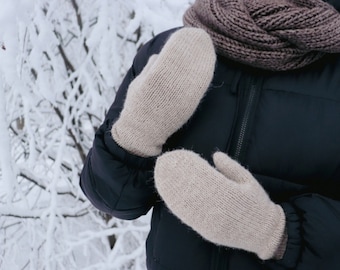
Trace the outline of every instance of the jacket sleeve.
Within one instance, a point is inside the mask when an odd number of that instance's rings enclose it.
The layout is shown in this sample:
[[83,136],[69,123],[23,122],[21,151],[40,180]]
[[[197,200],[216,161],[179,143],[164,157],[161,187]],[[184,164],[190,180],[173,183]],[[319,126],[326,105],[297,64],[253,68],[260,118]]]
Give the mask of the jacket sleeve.
[[278,261],[270,261],[267,263],[274,265],[273,269],[294,269],[298,270],[317,269],[340,269],[340,201],[336,200],[320,195],[314,193],[310,193],[294,197],[281,205],[285,212],[286,216],[288,240],[286,250],[282,259]]
[[93,145],[88,154],[80,178],[80,185],[84,193],[94,206],[100,210],[121,219],[134,219],[148,212],[153,205],[157,197],[154,187],[153,176],[153,169],[156,158],[144,158],[133,155],[121,148],[111,137],[111,127],[118,117],[122,109],[129,84],[141,71],[152,54],[158,54],[170,33],[175,30],[170,30],[159,35],[146,44],[140,49],[135,58],[132,66],[127,73],[116,95],[115,99],[108,112],[103,123],[95,134]]

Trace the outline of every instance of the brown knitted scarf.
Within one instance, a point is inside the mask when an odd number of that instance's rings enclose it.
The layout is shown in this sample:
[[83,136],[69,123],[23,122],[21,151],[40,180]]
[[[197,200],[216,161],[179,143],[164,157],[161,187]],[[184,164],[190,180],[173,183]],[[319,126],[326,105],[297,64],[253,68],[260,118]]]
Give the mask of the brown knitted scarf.
[[275,70],[287,70],[296,69],[307,65],[319,59],[326,53],[340,53],[340,13],[329,4],[321,0],[198,0],[187,10],[183,18],[185,26],[199,27],[207,31],[212,38],[218,53],[233,60],[264,69]]

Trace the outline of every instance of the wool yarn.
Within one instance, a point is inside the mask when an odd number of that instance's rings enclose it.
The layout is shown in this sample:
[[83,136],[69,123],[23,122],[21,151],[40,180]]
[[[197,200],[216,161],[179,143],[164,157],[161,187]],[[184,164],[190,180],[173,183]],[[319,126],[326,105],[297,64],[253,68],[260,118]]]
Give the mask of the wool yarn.
[[326,53],[340,53],[340,13],[333,7],[322,0],[198,0],[187,10],[183,17],[184,25],[197,27],[206,30],[211,36],[218,53],[233,60],[253,66],[274,71],[298,69],[305,66],[319,59]]
[[171,135],[184,125],[193,114],[207,90],[212,79],[215,67],[216,55],[212,41],[209,35],[202,29],[186,27],[179,30],[172,34],[158,55],[151,56],[147,64],[139,75],[130,83],[122,112],[112,127],[111,132],[113,139],[123,148],[133,154],[144,157],[156,156],[161,153],[163,145],[167,139]]
[[215,168],[197,154],[188,150],[176,150],[165,153],[157,158],[154,177],[157,190],[167,206],[181,221],[189,226],[207,240],[219,245],[246,250],[255,253],[262,259],[279,258],[283,256],[286,247],[285,220],[285,215],[281,206],[273,203],[262,187],[248,171],[235,161],[222,152],[218,152],[213,155]]

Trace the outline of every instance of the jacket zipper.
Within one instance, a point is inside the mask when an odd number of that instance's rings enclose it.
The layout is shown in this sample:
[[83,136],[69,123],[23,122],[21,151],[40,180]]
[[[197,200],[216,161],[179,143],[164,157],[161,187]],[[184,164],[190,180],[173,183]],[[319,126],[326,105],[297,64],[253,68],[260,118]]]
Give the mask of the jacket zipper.
[[244,114],[241,124],[240,130],[238,138],[236,145],[236,148],[234,156],[235,159],[238,160],[240,156],[242,148],[243,148],[244,140],[248,125],[249,121],[250,112],[252,111],[252,106],[254,102],[254,98],[256,93],[256,88],[255,84],[251,84],[250,91],[248,98],[248,99]]
[[236,160],[242,163],[244,162],[244,158],[245,143],[249,137],[249,131],[251,127],[253,121],[254,113],[256,109],[260,94],[261,90],[262,79],[256,79],[252,77],[243,89],[239,89],[240,99],[239,107],[236,121],[236,125],[231,141],[229,154]]

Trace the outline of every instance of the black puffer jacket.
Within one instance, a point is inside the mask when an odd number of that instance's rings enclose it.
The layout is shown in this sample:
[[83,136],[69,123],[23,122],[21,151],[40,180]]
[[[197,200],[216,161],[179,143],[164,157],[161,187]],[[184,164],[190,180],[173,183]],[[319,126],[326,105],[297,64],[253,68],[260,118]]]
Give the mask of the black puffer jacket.
[[327,55],[320,61],[300,70],[274,73],[244,66],[222,58],[218,58],[215,75],[207,94],[194,115],[184,127],[170,138],[165,146],[164,151],[179,148],[190,149],[200,154],[210,162],[212,153],[218,149],[227,152],[250,170],[267,191],[273,200],[281,205],[286,213],[288,237],[288,244],[283,260],[260,261],[255,255],[243,251],[219,247],[207,242],[173,216],[158,198],[153,185],[152,174],[155,159],[138,157],[130,154],[116,144],[111,138],[110,131],[112,124],[117,118],[122,108],[129,83],[141,72],[150,55],[158,53],[173,30],[157,36],[140,50],[125,78],[109,111],[103,124],[98,131],[81,175],[81,187],[87,196],[97,208],[119,218],[126,219],[134,219],[146,213],[153,207],[151,230],[147,242],[147,264],[149,269],[186,270],[205,270],[212,269],[235,270],[273,269],[324,270],[336,270],[340,268],[340,55]]

